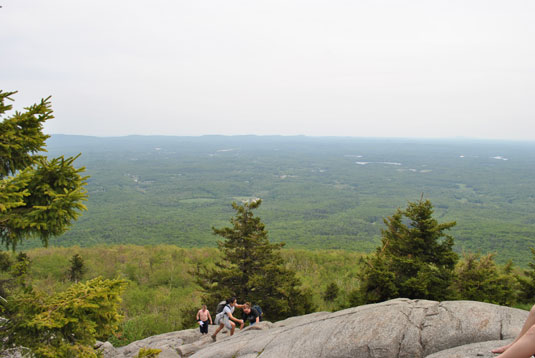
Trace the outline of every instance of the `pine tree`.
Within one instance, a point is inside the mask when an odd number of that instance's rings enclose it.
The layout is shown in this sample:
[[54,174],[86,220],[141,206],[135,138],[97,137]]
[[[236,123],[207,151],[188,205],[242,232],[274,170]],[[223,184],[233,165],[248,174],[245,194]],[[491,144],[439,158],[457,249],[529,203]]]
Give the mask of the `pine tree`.
[[11,260],[9,254],[6,252],[0,251],[0,272],[4,272],[8,271],[11,266]]
[[528,265],[530,270],[523,270],[523,276],[517,277],[518,282],[520,287],[519,288],[520,293],[519,294],[519,301],[523,303],[529,303],[533,301],[533,297],[535,297],[535,248],[530,248],[532,255],[532,261]]
[[31,351],[31,356],[39,358],[67,358],[71,357],[96,358],[100,355],[93,349],[96,339],[107,339],[116,328],[122,317],[117,313],[121,300],[120,296],[126,286],[126,281],[117,279],[113,280],[105,280],[99,277],[84,283],[78,283],[71,286],[65,291],[51,295],[33,289],[17,292],[0,306],[2,316],[9,319],[2,324],[3,337],[0,341],[0,349],[4,350],[16,347],[25,347]]
[[454,268],[459,256],[452,249],[454,242],[453,238],[444,232],[454,226],[455,222],[439,224],[432,216],[433,212],[431,201],[421,199],[417,202],[409,202],[405,210],[398,209],[393,216],[383,219],[387,229],[382,229],[382,244],[372,256],[363,264],[361,290],[363,299],[366,303],[383,301],[389,299],[399,297],[441,300],[452,297],[453,293],[450,287],[454,274]]
[[[42,133],[44,121],[53,118],[49,97],[36,104],[26,108],[24,112],[17,112],[0,122],[0,243],[14,249],[21,240],[32,237],[39,237],[46,247],[50,238],[64,233],[86,207],[81,203],[88,197],[84,187],[87,178],[80,175],[84,168],[74,168],[73,163],[77,157],[48,159],[40,153],[45,152],[45,141],[49,136]],[[15,92],[0,92],[0,119],[13,106],[5,104]]]
[[71,265],[68,272],[68,276],[69,280],[73,282],[77,282],[81,280],[82,277],[86,270],[84,264],[83,258],[78,254],[76,254],[71,257],[70,261]]
[[515,300],[515,278],[512,272],[512,263],[509,263],[503,268],[502,273],[494,261],[494,254],[489,254],[482,256],[478,254],[465,254],[457,266],[456,275],[453,286],[459,299],[470,300],[492,303],[503,305],[512,305]]
[[[81,177],[84,168],[74,168],[73,163],[77,157],[48,159],[41,154],[45,149],[45,140],[49,137],[42,132],[44,121],[53,118],[49,98],[22,111],[0,121],[0,243],[14,250],[19,242],[27,238],[38,237],[46,247],[51,237],[63,234],[86,207],[81,203],[88,197],[84,187],[87,177]],[[96,339],[106,339],[116,327],[121,317],[118,313],[120,298],[126,283],[121,280],[105,280],[97,278],[87,282],[74,284],[64,292],[51,295],[35,290],[28,281],[30,260],[26,254],[20,253],[13,264],[2,254],[2,269],[9,270],[10,278],[0,282],[0,309],[2,338],[0,342],[0,350],[23,347],[34,357],[68,357],[95,358],[99,355],[93,348]],[[15,92],[0,92],[0,119],[13,107],[5,103]]]
[[325,290],[322,295],[323,300],[326,302],[331,302],[337,299],[338,297],[340,292],[340,288],[339,287],[335,282],[331,282],[325,289]]
[[216,306],[218,302],[229,297],[236,296],[240,302],[249,301],[262,307],[265,319],[276,320],[307,313],[313,310],[310,298],[304,294],[300,287],[301,283],[296,277],[294,272],[286,268],[280,253],[283,243],[270,243],[265,226],[259,217],[254,216],[252,211],[260,206],[261,200],[240,204],[232,203],[237,215],[231,219],[232,226],[219,229],[213,227],[213,233],[225,239],[217,243],[222,259],[215,269],[199,273],[199,283],[205,292],[204,301],[212,307]]

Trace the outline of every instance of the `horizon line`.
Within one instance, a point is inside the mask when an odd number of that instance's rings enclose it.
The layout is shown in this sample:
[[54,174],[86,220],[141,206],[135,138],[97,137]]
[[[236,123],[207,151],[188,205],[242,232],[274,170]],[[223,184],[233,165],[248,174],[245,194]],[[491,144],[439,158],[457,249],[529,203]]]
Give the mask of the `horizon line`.
[[486,141],[535,143],[535,139],[519,139],[497,138],[466,137],[462,136],[450,137],[401,137],[386,136],[382,137],[378,136],[359,136],[337,135],[316,135],[294,134],[211,134],[189,135],[146,134],[107,135],[68,134],[62,133],[50,133],[49,136],[70,136],[106,139],[118,138],[137,137],[162,137],[171,138],[175,137],[180,138],[222,137],[279,137],[290,138],[295,137],[317,139],[325,138],[358,139],[385,140],[383,139],[394,140],[427,140],[438,141],[442,140],[449,141]]

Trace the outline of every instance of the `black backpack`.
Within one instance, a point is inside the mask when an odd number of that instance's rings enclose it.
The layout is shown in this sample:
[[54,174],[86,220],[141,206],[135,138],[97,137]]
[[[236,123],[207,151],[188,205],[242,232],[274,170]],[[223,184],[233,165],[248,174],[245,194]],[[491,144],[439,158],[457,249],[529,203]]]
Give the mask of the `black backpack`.
[[257,312],[259,317],[260,317],[260,321],[262,321],[263,312],[260,306],[258,305],[253,305],[251,309],[256,311]]

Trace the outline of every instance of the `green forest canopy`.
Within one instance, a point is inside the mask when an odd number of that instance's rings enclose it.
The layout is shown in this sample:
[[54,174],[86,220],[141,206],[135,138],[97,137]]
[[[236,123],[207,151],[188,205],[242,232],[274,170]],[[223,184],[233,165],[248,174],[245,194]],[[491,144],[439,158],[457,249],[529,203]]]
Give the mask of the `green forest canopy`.
[[83,153],[76,161],[87,168],[89,197],[88,210],[69,232],[50,243],[59,246],[133,243],[142,245],[163,243],[189,247],[213,247],[217,239],[211,232],[211,226],[223,226],[232,215],[231,202],[262,197],[263,205],[257,212],[266,224],[271,242],[285,242],[289,248],[339,249],[369,252],[379,245],[382,219],[422,195],[433,203],[437,220],[458,222],[451,232],[455,240],[455,251],[497,252],[496,260],[503,263],[512,258],[517,265],[525,265],[530,259],[529,247],[535,247],[535,164],[535,143],[494,141],[389,139],[236,136],[170,137],[137,136],[108,138],[55,135],[46,142],[50,154],[60,153],[68,155]]

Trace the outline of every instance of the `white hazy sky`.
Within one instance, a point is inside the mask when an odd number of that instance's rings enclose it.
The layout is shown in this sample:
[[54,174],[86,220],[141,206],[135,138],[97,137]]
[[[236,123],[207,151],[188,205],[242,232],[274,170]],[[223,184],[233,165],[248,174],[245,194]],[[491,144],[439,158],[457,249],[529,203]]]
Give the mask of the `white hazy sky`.
[[400,137],[467,137],[535,140],[535,1],[531,0],[240,0],[0,0],[0,90],[20,90],[15,97],[15,106],[27,106],[51,94],[56,117],[46,125],[46,132],[105,136],[136,134],[194,135],[213,134],[259,134]]

